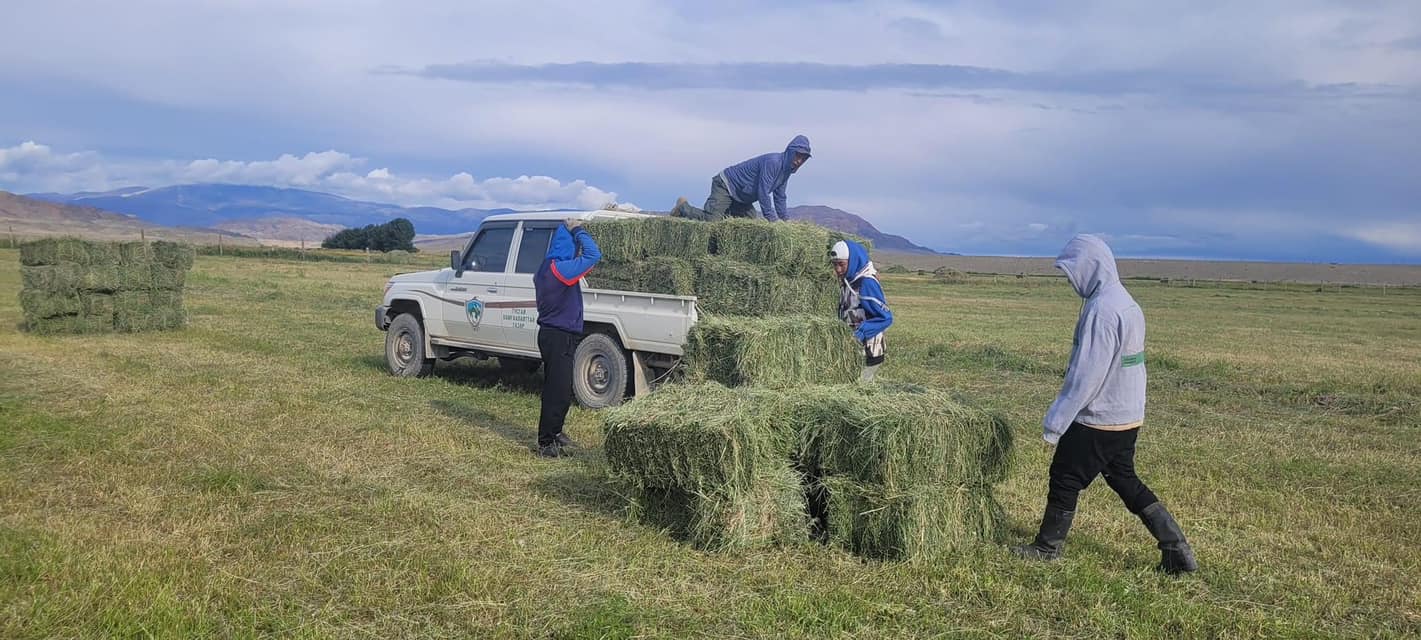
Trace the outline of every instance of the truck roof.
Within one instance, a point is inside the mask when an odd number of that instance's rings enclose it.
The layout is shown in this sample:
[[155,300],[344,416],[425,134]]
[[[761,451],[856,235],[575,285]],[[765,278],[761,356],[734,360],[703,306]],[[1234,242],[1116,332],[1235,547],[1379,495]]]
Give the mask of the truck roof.
[[589,220],[596,218],[639,218],[652,217],[651,214],[613,210],[589,210],[587,211],[557,211],[535,212],[521,212],[493,215],[485,218],[485,222],[562,220],[572,219]]

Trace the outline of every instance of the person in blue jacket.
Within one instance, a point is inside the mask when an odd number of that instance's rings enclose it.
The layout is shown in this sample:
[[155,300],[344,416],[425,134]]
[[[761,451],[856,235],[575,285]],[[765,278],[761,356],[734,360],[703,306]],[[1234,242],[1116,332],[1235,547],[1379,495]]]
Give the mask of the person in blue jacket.
[[1113,252],[1101,238],[1083,233],[1068,242],[1055,263],[1084,302],[1074,332],[1073,346],[1063,386],[1043,420],[1043,439],[1056,447],[1049,470],[1049,487],[1045,510],[1037,537],[1029,544],[1011,548],[1015,554],[1028,559],[1053,560],[1061,555],[1076,509],[1079,494],[1099,475],[1156,539],[1161,553],[1160,570],[1173,574],[1198,570],[1197,560],[1178,523],[1153,492],[1137,476],[1134,462],[1137,437],[1144,420],[1146,399],[1145,320],[1141,308],[1120,281]]
[[840,317],[854,329],[854,337],[864,345],[865,365],[860,378],[861,383],[872,382],[885,359],[885,346],[884,332],[893,322],[893,316],[886,303],[882,287],[877,279],[877,272],[865,248],[856,242],[848,241],[839,241],[830,248],[830,257],[835,274],[840,279],[841,295],[839,307]]
[[562,430],[572,399],[573,355],[583,333],[583,301],[580,282],[601,258],[601,252],[591,234],[582,227],[580,220],[569,220],[555,230],[543,261],[534,275],[535,295],[539,326],[537,340],[544,371],[537,445],[539,456],[553,458],[569,455],[567,450],[573,443]]
[[764,154],[726,168],[712,178],[710,194],[702,210],[693,206],[681,197],[671,212],[672,216],[705,221],[718,221],[730,216],[752,218],[755,214],[753,204],[759,202],[761,216],[772,222],[788,220],[786,189],[788,179],[811,157],[809,139],[803,135],[796,135],[783,152]]

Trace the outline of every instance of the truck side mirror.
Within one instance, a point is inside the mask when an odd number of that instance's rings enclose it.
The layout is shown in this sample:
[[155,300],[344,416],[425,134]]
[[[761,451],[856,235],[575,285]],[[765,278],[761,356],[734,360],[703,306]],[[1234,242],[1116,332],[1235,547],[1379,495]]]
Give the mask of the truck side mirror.
[[455,276],[458,277],[462,275],[462,270],[461,251],[457,250],[451,250],[450,255],[450,268],[455,271]]

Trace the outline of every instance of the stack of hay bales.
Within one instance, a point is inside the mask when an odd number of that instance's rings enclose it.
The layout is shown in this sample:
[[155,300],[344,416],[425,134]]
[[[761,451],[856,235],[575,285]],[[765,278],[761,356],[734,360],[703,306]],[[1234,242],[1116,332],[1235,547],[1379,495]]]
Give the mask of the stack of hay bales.
[[832,242],[843,237],[816,226],[741,220],[706,223],[670,218],[591,222],[586,226],[604,252],[604,261],[589,278],[593,287],[697,296],[702,314],[685,345],[686,384],[670,385],[604,414],[606,453],[612,475],[630,489],[632,512],[644,522],[667,529],[701,549],[744,548],[808,540],[812,516],[819,517],[827,540],[869,558],[924,558],[998,532],[1003,521],[990,487],[1004,477],[1011,439],[1003,419],[923,387],[853,386],[863,361],[863,350],[837,316],[838,286],[825,255]]
[[587,222],[586,227],[598,243],[605,257],[588,278],[591,287],[676,295],[696,295],[701,318],[687,340],[686,370],[692,380],[719,382],[728,386],[755,385],[780,387],[800,384],[850,382],[857,374],[858,347],[847,327],[837,319],[838,285],[826,258],[829,245],[845,236],[811,224],[738,219],[709,223],[666,217]]
[[90,333],[120,331],[140,331],[181,327],[186,321],[183,305],[183,291],[187,272],[193,264],[194,252],[190,246],[171,242],[94,242],[65,237],[42,239],[20,245],[23,284],[20,299],[28,330],[38,333]]
[[668,386],[604,415],[606,454],[612,476],[631,488],[633,511],[644,522],[670,530],[698,547],[709,549],[742,548],[803,541],[809,538],[809,495],[823,499],[824,532],[830,542],[866,557],[909,560],[928,558],[971,541],[997,537],[1004,523],[991,486],[1005,477],[1012,437],[1003,419],[938,391],[850,385],[815,386],[781,391],[750,387],[730,388],[710,383]]

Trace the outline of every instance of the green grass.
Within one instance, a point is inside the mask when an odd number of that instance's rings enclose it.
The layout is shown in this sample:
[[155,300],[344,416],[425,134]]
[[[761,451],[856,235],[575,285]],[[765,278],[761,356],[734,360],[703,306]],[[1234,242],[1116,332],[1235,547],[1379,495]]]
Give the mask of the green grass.
[[[1195,638],[1208,637],[1407,637],[1421,633],[1421,554],[1415,542],[1421,503],[1421,291],[1299,287],[1240,288],[1129,283],[1149,318],[1150,404],[1138,460],[1142,476],[1179,517],[1205,568],[1196,576],[1173,580],[1150,571],[1158,556],[1147,533],[1100,481],[1085,493],[1064,561],[1029,565],[988,544],[920,564],[872,562],[814,543],[772,551],[701,553],[651,528],[628,523],[617,487],[607,482],[597,414],[573,410],[568,431],[585,446],[575,459],[542,462],[529,453],[537,417],[537,375],[501,380],[492,364],[440,364],[431,380],[395,380],[380,369],[383,337],[368,320],[386,277],[408,266],[199,256],[187,287],[188,328],[147,334],[45,337],[20,333],[18,254],[0,249],[0,637],[502,637],[525,638],[742,637]],[[997,491],[1017,540],[1033,531],[1044,497],[1049,449],[1039,441],[1038,420],[1057,389],[1079,303],[1062,280],[970,278],[954,285],[927,276],[893,275],[884,280],[896,316],[883,377],[955,390],[1010,417],[1018,444],[1012,471]]]

